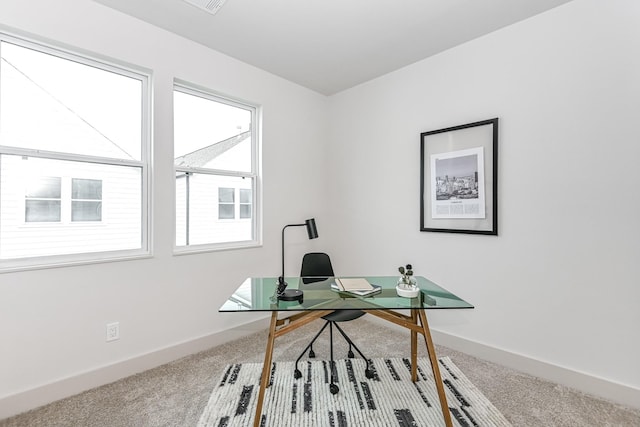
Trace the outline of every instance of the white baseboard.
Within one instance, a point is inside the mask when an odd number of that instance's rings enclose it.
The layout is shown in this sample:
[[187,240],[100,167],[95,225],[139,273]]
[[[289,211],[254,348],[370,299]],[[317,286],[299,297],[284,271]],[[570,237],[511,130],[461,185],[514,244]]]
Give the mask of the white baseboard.
[[241,337],[268,328],[268,320],[258,319],[227,330],[190,340],[129,359],[101,367],[31,389],[11,395],[0,398],[0,420],[4,419],[99,386],[107,384],[140,372],[153,368]]
[[445,346],[450,348],[515,370],[569,387],[594,396],[632,408],[640,409],[640,389],[590,374],[540,360],[521,354],[491,346],[432,329],[432,337],[435,343]]
[[[464,338],[441,331],[436,328],[432,328],[431,333],[434,343],[522,372],[540,378],[575,389],[584,393],[616,403],[627,407],[640,409],[640,389],[566,367],[556,365],[524,355]],[[392,328],[405,329],[370,315],[371,321],[380,322],[386,326]]]
[[[139,356],[99,368],[12,395],[0,398],[0,420],[79,393],[161,365],[264,329],[269,326],[266,319],[258,319],[234,328],[184,342]],[[568,368],[555,365],[523,355],[432,329],[432,337],[435,343],[486,360],[596,396],[629,407],[640,409],[640,390],[636,388]],[[391,328],[401,328],[369,315],[372,322],[379,322]]]

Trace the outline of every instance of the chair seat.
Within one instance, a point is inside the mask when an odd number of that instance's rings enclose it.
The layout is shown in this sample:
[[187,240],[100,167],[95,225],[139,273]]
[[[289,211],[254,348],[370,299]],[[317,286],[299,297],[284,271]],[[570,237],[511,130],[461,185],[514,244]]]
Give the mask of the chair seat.
[[324,320],[332,322],[339,322],[350,321],[358,318],[364,315],[366,313],[361,310],[356,310],[340,309],[342,310],[337,310],[329,314],[322,317]]

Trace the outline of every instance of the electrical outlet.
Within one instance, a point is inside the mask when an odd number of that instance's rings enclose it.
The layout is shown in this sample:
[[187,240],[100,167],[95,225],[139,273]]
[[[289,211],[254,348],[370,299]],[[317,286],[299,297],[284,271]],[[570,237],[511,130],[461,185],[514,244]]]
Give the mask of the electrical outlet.
[[119,339],[119,322],[114,322],[106,325],[106,340],[107,342],[114,341]]

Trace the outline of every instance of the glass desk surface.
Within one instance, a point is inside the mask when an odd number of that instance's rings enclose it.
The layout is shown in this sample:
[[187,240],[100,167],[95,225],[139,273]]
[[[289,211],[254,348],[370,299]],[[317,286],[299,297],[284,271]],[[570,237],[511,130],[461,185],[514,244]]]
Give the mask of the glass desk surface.
[[[404,309],[419,308],[430,309],[475,308],[470,304],[436,284],[421,276],[414,276],[421,291],[418,297],[408,298],[398,296],[395,287],[398,280],[398,276],[360,276],[368,280],[370,284],[380,286],[381,290],[375,293],[364,296],[359,296],[348,292],[332,289],[331,285],[335,283],[335,278],[323,278],[291,277],[285,279],[288,284],[287,289],[300,289],[304,292],[302,302],[296,301],[280,301],[275,296],[277,278],[248,278],[239,286],[233,294],[220,308],[219,312],[258,311],[299,311],[322,310],[357,309],[365,310],[388,309]],[[312,283],[305,283],[311,280],[316,280]]]

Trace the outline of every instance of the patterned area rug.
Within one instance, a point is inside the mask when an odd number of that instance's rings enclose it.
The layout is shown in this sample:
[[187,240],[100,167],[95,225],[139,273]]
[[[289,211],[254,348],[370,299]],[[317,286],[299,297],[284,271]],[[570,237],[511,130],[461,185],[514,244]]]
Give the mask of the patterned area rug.
[[[390,359],[372,359],[373,378],[369,379],[365,376],[365,362],[361,359],[347,359],[336,361],[338,393],[334,395],[329,392],[329,361],[303,361],[298,365],[304,376],[296,380],[294,376],[294,362],[275,362],[271,374],[271,386],[266,390],[261,425],[265,427],[296,426],[329,426],[333,427],[360,426],[444,426],[442,415],[429,361],[426,357],[418,359],[418,382],[412,383],[410,379],[410,364],[408,359],[394,358]],[[262,364],[248,363],[228,366],[213,391],[207,406],[201,416],[198,427],[251,426],[255,410]],[[448,357],[440,358],[440,370],[444,383],[453,424],[460,426],[510,426],[509,422],[465,376]]]

